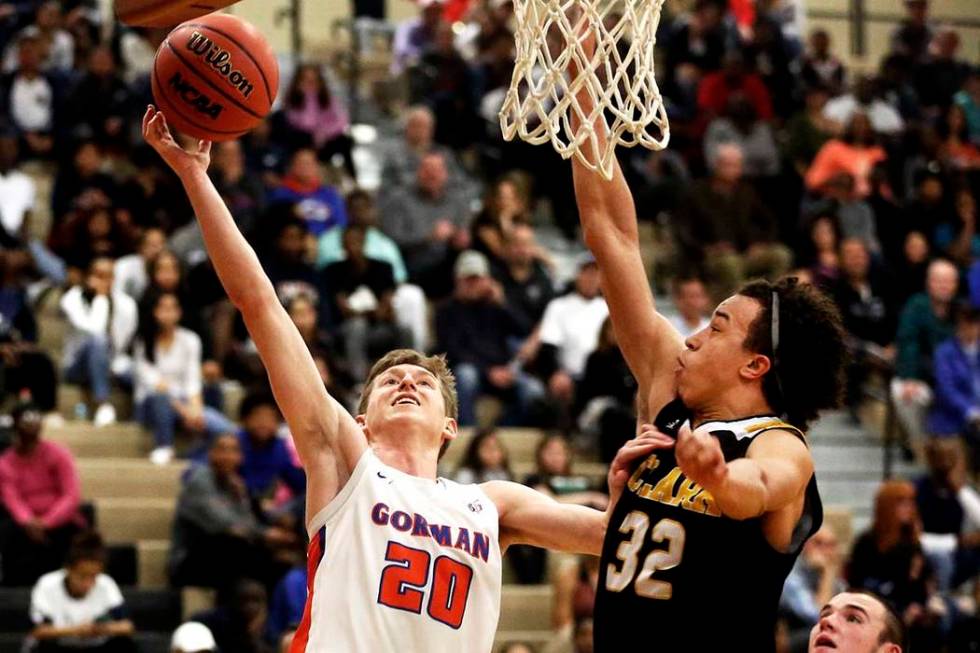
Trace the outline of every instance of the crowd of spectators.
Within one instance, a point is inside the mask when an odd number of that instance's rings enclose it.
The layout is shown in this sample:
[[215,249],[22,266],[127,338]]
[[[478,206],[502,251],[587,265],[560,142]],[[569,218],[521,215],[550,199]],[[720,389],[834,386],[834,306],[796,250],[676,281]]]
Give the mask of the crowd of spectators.
[[[794,274],[832,295],[844,315],[852,354],[847,403],[855,420],[868,397],[892,402],[908,450],[929,459],[929,474],[915,483],[882,486],[871,531],[859,538],[847,563],[826,530],[813,539],[793,576],[786,606],[789,642],[841,580],[878,590],[900,606],[923,651],[974,632],[952,592],[977,575],[976,494],[969,487],[980,460],[980,240],[976,224],[980,166],[980,68],[963,53],[957,32],[930,20],[927,0],[908,0],[885,57],[870,69],[853,69],[825,30],[801,34],[778,2],[761,3],[748,15],[719,0],[694,0],[684,8],[668,3],[659,27],[660,80],[673,136],[667,151],[624,150],[619,154],[642,220],[658,225],[664,272],[682,334],[702,329],[710,306],[750,277]],[[68,450],[43,438],[45,424],[59,424],[59,382],[82,386],[88,400],[69,410],[101,427],[117,422],[121,396],[153,439],[152,462],[166,465],[178,452],[194,461],[182,481],[168,569],[172,583],[220,587],[222,604],[184,634],[190,641],[237,651],[269,651],[296,620],[304,585],[302,511],[305,483],[255,350],[208,262],[194,215],[176,180],[139,138],[139,119],[150,98],[149,69],[164,31],[107,25],[91,0],[0,2],[0,350],[4,396],[22,400],[12,417],[12,443],[0,459],[4,584],[36,585],[37,639],[90,638],[114,652],[130,632],[82,497]],[[543,439],[529,484],[565,500],[601,506],[597,488],[571,470],[570,441],[607,461],[632,430],[635,384],[616,345],[594,260],[580,254],[570,166],[548,148],[503,140],[496,122],[514,63],[513,10],[508,0],[420,1],[418,17],[394,26],[391,78],[402,83],[407,110],[382,118],[379,189],[362,190],[346,97],[328,67],[307,63],[294,66],[276,111],[247,137],[214,146],[210,174],[315,358],[326,388],[351,409],[369,364],[388,349],[407,346],[445,353],[458,382],[461,422],[554,428],[569,436]],[[473,439],[457,478],[470,481],[512,477],[506,452],[490,428]],[[92,596],[92,614],[76,624],[52,624],[43,615],[53,574],[68,575],[61,592]],[[45,308],[54,306],[67,329],[57,350],[38,345]],[[562,593],[583,604],[595,572],[586,565],[562,580]],[[513,557],[520,580],[541,582],[545,567],[536,553],[518,550]],[[556,619],[584,641],[592,623],[580,604]],[[227,381],[238,382],[247,395],[238,412],[225,410]],[[53,180],[51,194],[38,193],[38,176]]]

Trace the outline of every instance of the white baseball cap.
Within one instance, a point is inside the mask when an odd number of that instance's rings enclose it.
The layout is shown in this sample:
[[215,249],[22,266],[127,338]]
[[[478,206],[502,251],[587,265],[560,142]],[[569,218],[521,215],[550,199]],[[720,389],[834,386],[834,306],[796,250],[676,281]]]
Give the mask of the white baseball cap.
[[216,643],[210,630],[204,624],[197,622],[187,622],[178,627],[173,634],[171,642],[171,650],[175,653],[194,653],[213,652],[216,648]]

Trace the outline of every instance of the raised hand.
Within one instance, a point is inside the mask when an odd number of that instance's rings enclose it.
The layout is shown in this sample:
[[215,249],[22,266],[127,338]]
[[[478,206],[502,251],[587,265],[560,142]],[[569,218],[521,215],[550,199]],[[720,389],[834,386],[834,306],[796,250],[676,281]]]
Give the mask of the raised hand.
[[719,441],[706,430],[700,429],[691,430],[689,424],[685,424],[679,431],[675,453],[677,463],[687,478],[702,486],[710,492],[720,487],[727,478],[728,468]]
[[206,172],[210,162],[211,141],[200,140],[197,149],[189,151],[181,147],[173,137],[163,112],[156,109],[153,105],[149,105],[143,119],[142,128],[144,138],[160,155],[169,166],[180,176],[196,172]]
[[621,447],[611,464],[608,474],[609,499],[609,510],[611,511],[621,495],[632,470],[633,464],[638,458],[645,456],[658,449],[667,449],[675,446],[675,442],[672,438],[656,429],[653,425],[645,424],[635,438],[628,441]]

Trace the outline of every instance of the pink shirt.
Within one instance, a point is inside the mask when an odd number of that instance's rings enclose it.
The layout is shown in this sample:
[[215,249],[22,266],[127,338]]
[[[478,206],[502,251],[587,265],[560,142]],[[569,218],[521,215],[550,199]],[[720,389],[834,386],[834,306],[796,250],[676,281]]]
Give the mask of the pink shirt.
[[35,517],[40,518],[46,528],[55,528],[71,522],[80,523],[81,517],[78,511],[80,500],[80,487],[74,460],[66,448],[53,442],[41,441],[30,455],[23,457],[17,454],[12,446],[0,458],[0,498],[8,511],[17,523],[25,524]]
[[344,133],[349,126],[349,120],[345,110],[340,104],[339,100],[334,95],[326,108],[321,107],[315,94],[305,96],[303,107],[299,109],[288,109],[287,114],[287,120],[293,128],[308,133],[312,137],[317,148],[321,147],[326,143]]
[[854,179],[855,183],[854,192],[859,198],[867,197],[871,191],[869,176],[875,164],[886,159],[885,151],[879,146],[865,147],[848,144],[840,140],[834,139],[829,141],[820,149],[805,176],[805,183],[810,190],[817,191],[835,176],[841,173],[849,173]]

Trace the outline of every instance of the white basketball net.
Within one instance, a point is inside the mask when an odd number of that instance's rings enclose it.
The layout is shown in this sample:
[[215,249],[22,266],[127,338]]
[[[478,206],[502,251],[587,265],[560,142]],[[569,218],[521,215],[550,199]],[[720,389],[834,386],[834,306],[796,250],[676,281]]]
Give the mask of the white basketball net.
[[[565,159],[576,156],[585,166],[611,179],[616,144],[628,147],[639,145],[656,150],[666,147],[669,137],[668,120],[654,74],[654,46],[663,0],[515,0],[516,36],[516,63],[510,87],[499,115],[504,138],[511,141],[515,134],[528,143],[541,144],[550,141],[555,150]],[[595,34],[595,52],[589,57],[582,43],[582,34]],[[591,99],[591,109],[587,115],[576,98],[583,88]],[[572,79],[568,69],[573,60],[581,72]],[[579,118],[579,128],[573,132],[570,122],[573,111]],[[595,127],[604,127],[608,140]]]

